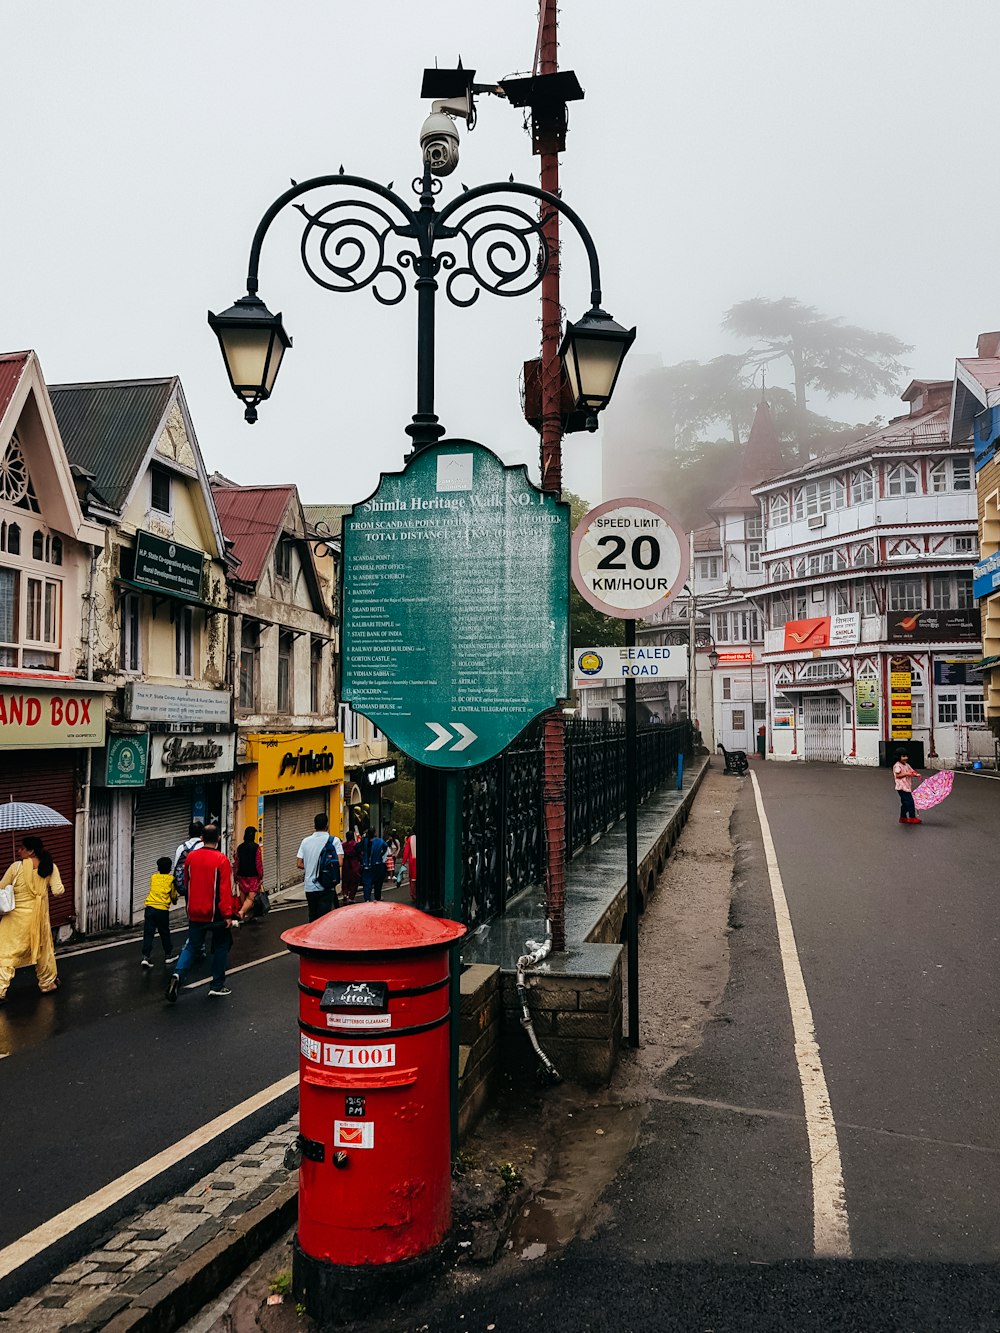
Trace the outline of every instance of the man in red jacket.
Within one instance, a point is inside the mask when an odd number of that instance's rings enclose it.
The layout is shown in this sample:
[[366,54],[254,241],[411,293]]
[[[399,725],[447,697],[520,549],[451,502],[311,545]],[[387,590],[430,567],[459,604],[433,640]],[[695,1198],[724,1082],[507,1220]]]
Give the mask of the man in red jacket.
[[208,992],[211,997],[226,997],[232,993],[226,985],[226,960],[232,940],[230,926],[236,911],[229,860],[218,848],[219,830],[213,824],[204,829],[203,845],[190,851],[184,865],[184,875],[187,888],[186,897],[189,925],[188,936],[167,989],[166,998],[169,1003],[176,1002],[180,987],[195,958],[200,954],[206,935],[211,932],[212,956],[212,984]]

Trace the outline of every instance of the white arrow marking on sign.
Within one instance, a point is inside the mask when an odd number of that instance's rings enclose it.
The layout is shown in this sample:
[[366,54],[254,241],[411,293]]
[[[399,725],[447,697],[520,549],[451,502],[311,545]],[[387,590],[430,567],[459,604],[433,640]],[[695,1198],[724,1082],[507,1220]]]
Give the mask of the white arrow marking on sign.
[[454,752],[462,751],[467,748],[478,738],[477,734],[463,724],[459,723],[453,723],[454,729],[461,734],[462,738],[459,742],[452,747]]
[[426,724],[435,734],[436,739],[424,748],[428,751],[435,751],[443,747],[452,740],[451,732],[445,727],[436,723],[429,722]]

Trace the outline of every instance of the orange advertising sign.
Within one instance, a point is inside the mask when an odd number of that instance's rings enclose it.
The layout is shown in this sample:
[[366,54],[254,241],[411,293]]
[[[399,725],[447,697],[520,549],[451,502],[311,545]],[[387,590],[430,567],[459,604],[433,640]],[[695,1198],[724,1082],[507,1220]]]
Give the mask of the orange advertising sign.
[[816,649],[830,646],[830,616],[821,617],[787,622],[784,627],[784,641],[783,650],[787,652]]

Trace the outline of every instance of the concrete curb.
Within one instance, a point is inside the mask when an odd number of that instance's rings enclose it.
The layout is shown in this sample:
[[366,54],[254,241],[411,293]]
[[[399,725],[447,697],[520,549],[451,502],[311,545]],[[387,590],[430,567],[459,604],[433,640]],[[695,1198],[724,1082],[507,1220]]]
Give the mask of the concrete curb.
[[106,1333],[172,1333],[218,1295],[293,1224],[297,1213],[297,1179],[293,1178],[278,1188],[271,1197],[232,1221],[231,1225],[178,1264],[174,1271],[131,1300],[128,1306],[99,1327]]

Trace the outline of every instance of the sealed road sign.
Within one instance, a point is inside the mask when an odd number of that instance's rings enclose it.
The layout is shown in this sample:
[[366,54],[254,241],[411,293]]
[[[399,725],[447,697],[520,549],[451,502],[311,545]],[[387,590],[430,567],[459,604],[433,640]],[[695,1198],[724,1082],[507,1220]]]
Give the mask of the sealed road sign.
[[688,651],[686,646],[648,644],[640,646],[615,646],[574,649],[574,682],[577,687],[591,681],[618,681],[631,678],[686,680],[688,675]]
[[665,509],[650,501],[634,497],[611,500],[587,512],[573,535],[572,577],[581,594],[596,609],[619,618],[637,620],[663,609],[680,591],[688,575],[688,544],[681,523]]
[[356,506],[343,523],[343,629],[342,698],[371,720],[406,754],[431,768],[458,769],[479,764],[499,753],[530,721],[567,694],[569,507],[534,487],[523,466],[508,467],[486,447],[470,441],[448,441],[420,450],[401,473],[384,474],[373,497]]

